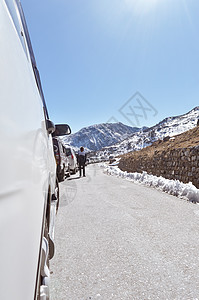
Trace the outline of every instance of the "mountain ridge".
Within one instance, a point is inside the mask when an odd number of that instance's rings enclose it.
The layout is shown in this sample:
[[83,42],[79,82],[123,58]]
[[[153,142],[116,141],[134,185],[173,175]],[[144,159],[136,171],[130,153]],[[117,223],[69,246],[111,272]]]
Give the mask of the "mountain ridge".
[[127,153],[132,151],[136,151],[151,145],[155,141],[164,139],[165,137],[169,136],[171,137],[180,134],[193,128],[197,125],[197,121],[199,117],[199,105],[191,110],[187,113],[177,116],[172,117],[168,117],[164,119],[157,124],[151,127],[138,131],[131,136],[119,143],[114,144],[109,147],[105,147],[96,153],[95,154],[98,158],[103,157],[109,157],[110,154],[115,156]]
[[82,146],[84,146],[87,151],[97,151],[101,149],[106,146],[109,146],[118,142],[120,142],[137,131],[139,130],[139,128],[126,125],[120,122],[116,123],[106,123],[96,124],[86,127],[83,128],[76,133],[70,135],[63,138],[64,143],[73,147],[77,149],[78,148]]
[[111,155],[116,156],[141,149],[151,145],[155,141],[164,139],[165,137],[170,136],[171,137],[182,133],[196,126],[199,115],[199,105],[188,112],[178,116],[167,117],[152,127],[145,127],[141,128],[125,125],[120,122],[116,123],[107,123],[97,124],[83,128],[79,131],[63,138],[64,143],[71,146],[77,150],[80,146],[84,146],[87,151],[92,152],[91,154],[100,160],[105,158],[106,160]]

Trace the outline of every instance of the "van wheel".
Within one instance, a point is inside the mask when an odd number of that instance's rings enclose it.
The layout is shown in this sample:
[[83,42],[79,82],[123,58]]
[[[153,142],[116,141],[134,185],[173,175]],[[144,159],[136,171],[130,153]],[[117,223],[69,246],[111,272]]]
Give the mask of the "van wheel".
[[45,225],[44,234],[42,245],[42,251],[40,275],[40,295],[39,299],[44,299],[49,300],[49,282],[50,278],[49,261],[50,257],[49,253],[50,249],[49,246],[50,246],[49,242],[50,242],[48,231],[48,225],[46,221]]
[[37,300],[39,300],[44,299],[49,300],[49,280],[50,276],[49,265],[49,241],[48,228],[48,224],[47,220],[45,220],[43,237],[42,238],[41,242],[40,257],[40,261],[39,266],[40,264],[38,275],[36,286],[35,295],[34,299]]

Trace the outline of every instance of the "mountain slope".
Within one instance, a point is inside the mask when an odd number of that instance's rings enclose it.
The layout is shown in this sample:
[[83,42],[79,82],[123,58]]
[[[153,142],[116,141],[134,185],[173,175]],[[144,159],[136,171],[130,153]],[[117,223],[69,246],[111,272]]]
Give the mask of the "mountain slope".
[[82,146],[83,146],[88,150],[92,151],[96,151],[101,149],[106,146],[109,146],[118,142],[120,142],[137,131],[139,130],[139,128],[133,127],[128,126],[121,123],[105,123],[96,125],[86,127],[82,129],[76,133],[72,134],[69,136],[65,136],[63,139],[64,143],[73,146],[74,148],[78,148]]
[[159,140],[155,142],[151,145],[142,149],[139,151],[130,152],[121,156],[119,163],[119,167],[122,171],[126,171],[132,173],[136,172],[141,173],[144,171],[148,173],[157,176],[162,176],[168,179],[179,180],[185,183],[191,182],[199,189],[199,180],[198,175],[199,167],[197,158],[199,151],[199,126],[196,127],[178,135],[163,140]]
[[140,130],[136,132],[131,136],[121,142],[111,146],[103,148],[100,152],[96,153],[98,157],[107,157],[111,154],[116,155],[127,153],[131,151],[139,150],[147,146],[151,145],[155,141],[163,139],[168,136],[172,137],[173,136],[177,135],[195,127],[197,123],[199,116],[199,106],[193,109],[189,112],[183,115],[172,117],[165,118],[165,119],[153,127],[147,128],[144,130]]

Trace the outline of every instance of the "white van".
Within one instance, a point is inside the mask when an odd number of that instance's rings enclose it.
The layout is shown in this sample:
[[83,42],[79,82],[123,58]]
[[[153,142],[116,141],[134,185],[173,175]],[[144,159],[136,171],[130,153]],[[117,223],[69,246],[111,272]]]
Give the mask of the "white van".
[[72,147],[65,146],[65,152],[67,157],[69,161],[69,167],[72,174],[76,174],[77,170],[78,172],[78,167],[77,158],[75,153]]
[[[0,156],[1,175],[0,179],[0,300],[28,300],[39,299],[43,300],[49,298],[48,282],[49,276],[48,259],[52,257],[54,252],[53,233],[53,215],[57,194],[58,186],[56,182],[56,165],[53,151],[52,136],[55,127],[49,118],[41,86],[39,74],[32,49],[28,32],[20,2],[16,0],[0,0],[0,108],[0,135],[1,139]],[[60,135],[70,133],[70,128],[66,125],[57,126]]]

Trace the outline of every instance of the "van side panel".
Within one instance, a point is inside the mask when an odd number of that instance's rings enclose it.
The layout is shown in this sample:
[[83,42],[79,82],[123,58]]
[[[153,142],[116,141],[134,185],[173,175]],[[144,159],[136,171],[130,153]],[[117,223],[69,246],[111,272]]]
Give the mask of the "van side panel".
[[0,153],[1,176],[0,185],[0,299],[5,300],[15,299],[16,300],[32,300],[34,296],[35,284],[40,247],[40,243],[44,211],[47,199],[47,194],[49,186],[54,184],[55,180],[55,163],[51,136],[48,136],[46,129],[42,103],[35,80],[30,60],[28,59],[15,28],[4,1],[0,1],[0,108],[0,136],[1,140]]

